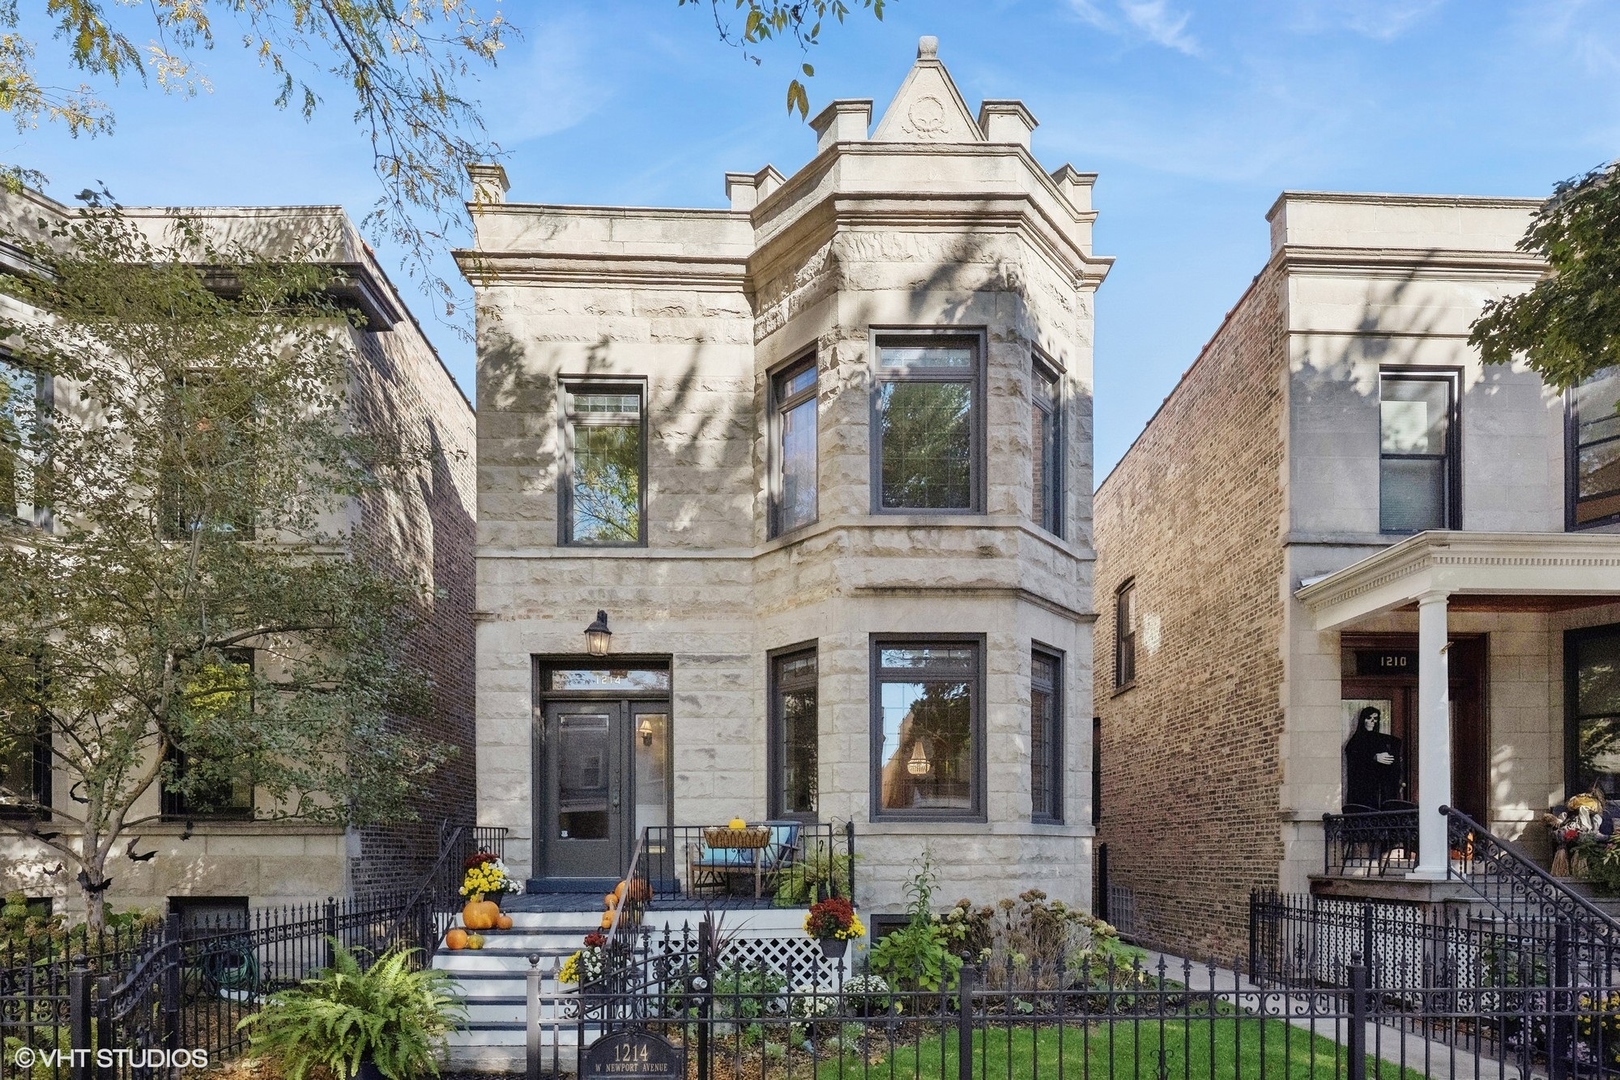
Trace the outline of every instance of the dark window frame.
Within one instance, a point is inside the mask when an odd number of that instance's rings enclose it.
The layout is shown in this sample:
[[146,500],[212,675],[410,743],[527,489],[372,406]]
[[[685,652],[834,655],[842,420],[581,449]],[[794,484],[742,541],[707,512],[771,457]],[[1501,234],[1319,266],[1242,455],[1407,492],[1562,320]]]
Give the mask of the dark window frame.
[[[559,501],[558,546],[601,548],[646,548],[648,543],[649,436],[650,432],[648,380],[644,377],[632,376],[562,375],[557,380],[558,440],[558,495]],[[576,419],[570,411],[569,398],[576,393],[616,393],[635,393],[639,399],[638,522],[637,540],[607,542],[575,539],[573,535],[574,447],[573,426]],[[606,420],[587,421],[584,426],[631,426]]]
[[[1030,755],[1031,781],[1031,822],[1039,824],[1064,824],[1065,732],[1064,653],[1036,642],[1031,647],[1031,751]],[[1050,696],[1051,708],[1050,727],[1042,739],[1041,754],[1037,755],[1035,735],[1034,695],[1037,689],[1045,689]],[[1045,772],[1046,808],[1036,803],[1036,763],[1042,759]],[[1054,679],[1043,687],[1035,677],[1035,663],[1037,659],[1051,664]]]
[[30,741],[30,747],[32,773],[30,799],[37,806],[30,808],[0,802],[0,817],[12,820],[26,820],[45,821],[51,818],[53,770],[51,748],[51,729],[48,719],[42,715],[38,723],[37,733]]
[[[1033,445],[1033,420],[1037,412],[1044,413],[1050,437],[1050,457],[1043,472],[1046,491],[1036,492],[1032,478],[1032,517],[1038,526],[1060,539],[1064,537],[1066,494],[1064,460],[1066,449],[1064,416],[1065,407],[1063,380],[1061,370],[1047,358],[1037,353],[1032,356],[1030,397]],[[1032,472],[1035,461],[1045,459],[1048,446],[1032,446]],[[1048,397],[1041,388],[1042,381],[1052,383],[1052,394]]]
[[[819,427],[819,371],[817,354],[813,349],[768,374],[769,421],[768,462],[768,536],[773,539],[811,526],[819,520],[819,464],[820,450]],[[786,427],[786,414],[812,401],[817,403],[815,510],[808,520],[788,526],[783,521],[785,489],[784,476],[787,455],[783,443]],[[794,378],[806,370],[814,371],[816,377],[810,388],[787,396],[782,393],[783,388]]]
[[1136,679],[1136,630],[1130,614],[1135,608],[1136,579],[1132,577],[1127,579],[1116,588],[1114,610],[1114,659],[1113,686],[1116,691],[1122,691],[1134,686]]
[[[170,790],[159,780],[160,814],[164,820],[243,821],[256,820],[256,791],[248,784],[245,803],[226,806],[217,806],[206,809],[188,806],[186,798],[180,793]],[[255,650],[248,648],[232,648],[223,650],[230,662],[247,666],[251,673],[255,668]],[[165,758],[174,764],[177,776],[187,767],[184,753],[169,746],[165,751]],[[254,708],[250,700],[249,708]]]
[[[986,806],[986,736],[987,634],[920,633],[885,633],[869,635],[869,759],[870,821],[923,821],[983,823],[988,821]],[[975,652],[975,669],[966,676],[971,685],[973,700],[970,719],[973,748],[971,773],[970,808],[958,811],[924,810],[892,810],[882,808],[883,736],[881,686],[884,681],[963,681],[963,672],[945,672],[932,675],[912,669],[896,670],[892,680],[885,680],[880,651],[884,648],[918,648],[969,647]]]
[[[1583,445],[1595,446],[1619,440],[1619,435],[1584,444],[1580,442],[1580,420],[1577,396],[1579,387],[1571,387],[1565,391],[1565,531],[1582,531],[1620,522],[1620,510],[1585,522],[1578,521],[1578,507],[1580,500],[1580,450]],[[1620,381],[1620,367],[1603,369],[1611,373],[1610,377]],[[1591,498],[1613,497],[1620,495],[1620,491],[1602,493]]]
[[[229,522],[219,519],[203,520],[200,514],[191,516],[169,474],[160,478],[157,507],[160,518],[159,528],[162,539],[171,542],[183,542],[189,539],[194,529],[219,535],[230,534],[233,539],[251,541],[257,538],[257,505],[237,506]],[[171,409],[168,419],[178,446],[184,447],[187,436],[181,417],[173,411],[177,409],[172,392],[184,388],[187,381],[207,382],[213,373],[207,369],[192,369],[171,381],[171,394],[167,407]],[[250,461],[256,461],[256,434],[249,426],[247,444]],[[257,464],[250,466],[257,476]],[[205,414],[198,417],[199,421],[208,418]]]
[[[795,820],[812,825],[819,821],[819,776],[813,801],[816,805],[811,811],[791,811],[786,809],[782,778],[787,746],[786,717],[782,705],[783,690],[802,690],[807,686],[815,691],[818,717],[817,754],[818,770],[820,761],[819,718],[819,662],[818,641],[811,640],[766,652],[769,689],[767,747],[768,780],[767,787],[767,814],[771,820]],[[816,663],[815,673],[807,679],[799,678],[784,680],[780,671],[787,663],[808,656],[814,658]]]
[[1094,715],[1092,722],[1091,767],[1092,771],[1091,784],[1092,804],[1090,818],[1093,828],[1101,826],[1102,816],[1102,769],[1101,764],[1102,718]]
[[[984,515],[987,498],[986,415],[988,353],[986,330],[978,327],[948,328],[873,328],[869,339],[872,380],[869,407],[869,444],[871,511],[874,515]],[[971,384],[972,398],[969,413],[970,446],[969,461],[969,507],[884,507],[883,502],[883,449],[879,404],[883,387],[893,384],[916,383],[958,383],[966,381]],[[966,380],[959,371],[944,369],[885,374],[881,360],[882,349],[891,345],[901,347],[957,346],[969,342],[974,352],[973,370]]]
[[1462,518],[1461,491],[1461,407],[1462,369],[1451,367],[1428,367],[1404,365],[1387,365],[1378,368],[1380,412],[1378,434],[1379,488],[1379,533],[1386,535],[1413,535],[1424,530],[1398,530],[1386,528],[1382,517],[1383,489],[1383,461],[1388,460],[1430,460],[1435,455],[1387,454],[1382,450],[1382,391],[1384,378],[1413,382],[1444,382],[1448,389],[1448,407],[1444,473],[1446,488],[1443,523],[1439,528],[1445,530],[1460,530]]
[[[1581,715],[1578,708],[1579,645],[1583,642],[1607,637],[1616,639],[1616,652],[1620,654],[1620,623],[1565,630],[1563,644],[1564,674],[1564,780],[1566,797],[1588,790],[1591,785],[1591,779],[1582,777],[1579,765],[1579,737],[1581,722],[1588,718]],[[1591,719],[1598,719],[1611,714],[1592,714]]]

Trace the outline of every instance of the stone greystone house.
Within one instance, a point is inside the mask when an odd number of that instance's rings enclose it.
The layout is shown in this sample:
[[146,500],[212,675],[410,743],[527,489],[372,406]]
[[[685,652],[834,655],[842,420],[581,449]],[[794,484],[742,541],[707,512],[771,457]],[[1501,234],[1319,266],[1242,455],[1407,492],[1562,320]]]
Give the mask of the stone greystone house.
[[[397,414],[445,453],[403,489],[368,494],[342,511],[349,524],[385,545],[400,571],[432,585],[434,599],[410,646],[410,656],[433,677],[433,712],[424,734],[460,750],[415,799],[418,821],[355,829],[269,819],[263,794],[243,792],[237,808],[203,816],[153,786],[135,805],[131,819],[146,819],[129,832],[158,857],[137,863],[117,855],[109,864],[111,911],[138,908],[220,914],[261,906],[390,895],[412,888],[437,854],[442,820],[471,821],[473,810],[472,560],[474,532],[473,410],[357,231],[339,207],[192,208],[183,211],[225,240],[266,245],[266,251],[329,242],[327,257],[338,271],[342,298],[365,316],[365,327],[348,331],[355,358],[350,404],[356,415]],[[0,829],[0,893],[17,890],[71,912],[80,905],[79,889],[54,853]],[[9,783],[28,774],[54,807],[70,810],[70,782],[42,767],[44,759],[24,748],[1,764]],[[0,542],[18,542],[51,528],[50,513],[23,503],[16,491],[0,491]],[[75,212],[35,192],[0,196],[0,217],[19,232]],[[65,381],[23,369],[0,354],[0,374],[16,388],[62,404],[77,397]],[[171,208],[126,208],[126,214],[156,234],[179,212]],[[12,272],[27,272],[15,249],[0,241],[0,258]],[[29,318],[29,311],[5,297],[7,315]]]
[[[509,203],[499,166],[474,169],[476,247],[457,256],[477,291],[479,372],[478,763],[480,823],[509,829],[508,860],[538,890],[597,890],[621,875],[644,828],[789,818],[857,824],[857,900],[871,912],[894,911],[925,847],[941,872],[943,895],[995,899],[1031,887],[1090,904],[1091,504],[1092,298],[1111,261],[1091,253],[1091,177],[1065,166],[1049,174],[1029,152],[1034,119],[1019,101],[985,101],[975,119],[924,37],[915,66],[873,131],[871,101],[835,101],[814,120],[816,155],[795,173],[727,174],[730,209],[653,209]],[[601,610],[612,633],[608,658],[588,655],[585,630]]]
[[[1620,770],[1610,729],[1620,708],[1611,678],[1620,667],[1620,489],[1613,437],[1620,380],[1610,375],[1564,395],[1521,366],[1485,368],[1466,338],[1486,299],[1529,288],[1544,267],[1515,248],[1538,201],[1490,198],[1284,193],[1270,211],[1272,257],[1096,495],[1100,628],[1101,836],[1108,844],[1115,906],[1131,907],[1140,938],[1228,958],[1244,948],[1251,888],[1432,903],[1444,899],[1448,848],[1439,806],[1454,805],[1496,834],[1546,854],[1548,837],[1535,820],[1550,804],[1597,782],[1614,793]],[[1353,874],[1325,860],[1323,815],[1376,800],[1417,805],[1417,844],[1404,843]],[[1366,708],[1398,742],[1378,791],[1348,775],[1346,742]]]

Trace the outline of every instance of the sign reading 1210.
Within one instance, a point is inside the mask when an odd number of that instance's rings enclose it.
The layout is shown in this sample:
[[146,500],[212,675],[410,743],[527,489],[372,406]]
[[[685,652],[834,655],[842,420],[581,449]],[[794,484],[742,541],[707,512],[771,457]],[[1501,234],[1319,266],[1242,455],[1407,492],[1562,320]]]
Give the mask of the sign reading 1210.
[[587,1049],[581,1071],[581,1077],[612,1077],[616,1080],[684,1080],[686,1074],[684,1052],[658,1035],[640,1031],[623,1031],[602,1037]]

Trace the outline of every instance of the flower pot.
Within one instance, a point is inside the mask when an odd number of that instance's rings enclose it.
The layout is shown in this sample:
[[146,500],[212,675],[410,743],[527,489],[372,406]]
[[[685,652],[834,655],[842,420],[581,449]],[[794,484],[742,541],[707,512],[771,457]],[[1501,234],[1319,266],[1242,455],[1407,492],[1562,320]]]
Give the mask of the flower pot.
[[843,959],[847,951],[849,943],[846,939],[832,938],[819,939],[819,943],[823,956],[829,960]]

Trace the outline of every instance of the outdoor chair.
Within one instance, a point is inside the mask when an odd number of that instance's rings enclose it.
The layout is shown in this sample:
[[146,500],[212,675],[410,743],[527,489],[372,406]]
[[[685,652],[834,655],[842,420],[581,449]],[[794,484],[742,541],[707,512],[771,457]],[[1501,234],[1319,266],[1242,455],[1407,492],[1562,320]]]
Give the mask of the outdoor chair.
[[1378,864],[1382,853],[1380,844],[1370,828],[1356,819],[1376,813],[1375,808],[1363,804],[1346,803],[1341,806],[1341,814],[1346,820],[1341,824],[1340,847],[1342,868],[1347,870],[1353,866],[1361,866],[1369,869]]
[[761,847],[712,846],[706,838],[688,847],[688,890],[694,894],[701,888],[715,888],[729,892],[735,878],[752,879],[754,899],[774,893],[782,873],[796,857],[800,825],[792,821],[769,821],[749,824],[748,829],[768,829],[769,833]]
[[[1397,862],[1416,865],[1416,825],[1415,820],[1410,832],[1392,830],[1388,844],[1382,852],[1379,862],[1380,874],[1387,874],[1390,862]],[[1415,813],[1418,809],[1417,804],[1409,801],[1392,799],[1384,802],[1380,808],[1381,812],[1389,813],[1405,811]]]

